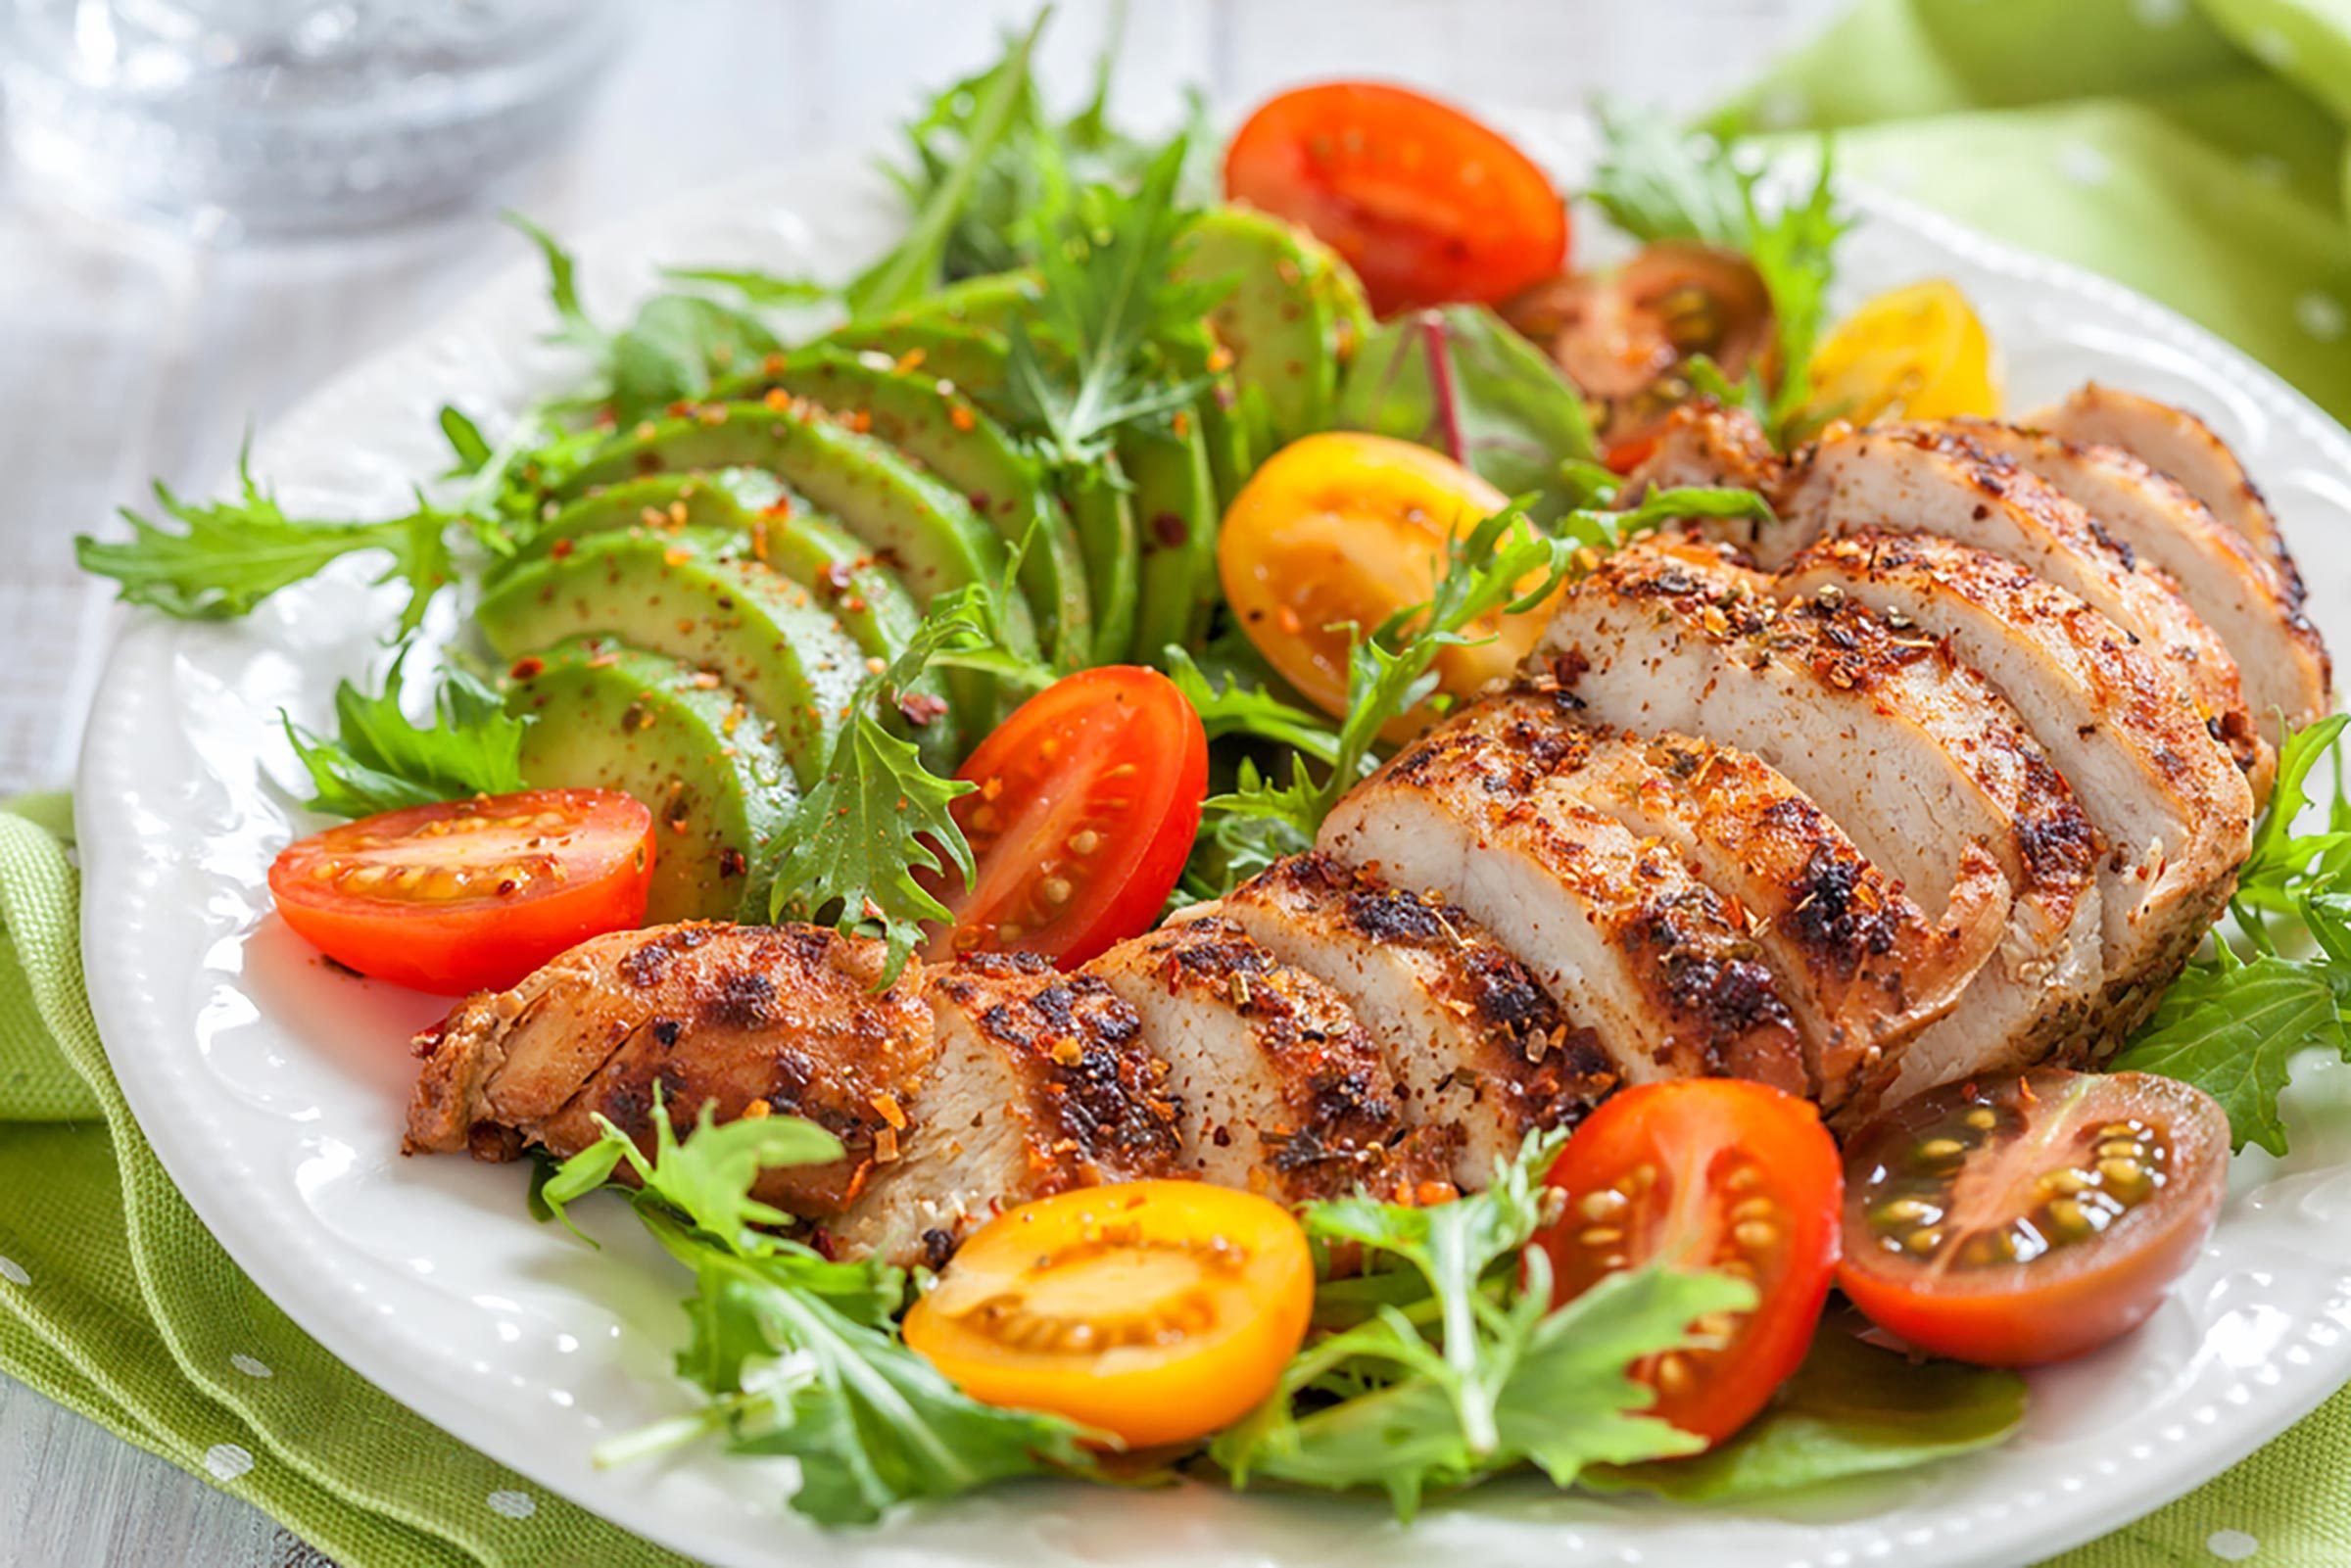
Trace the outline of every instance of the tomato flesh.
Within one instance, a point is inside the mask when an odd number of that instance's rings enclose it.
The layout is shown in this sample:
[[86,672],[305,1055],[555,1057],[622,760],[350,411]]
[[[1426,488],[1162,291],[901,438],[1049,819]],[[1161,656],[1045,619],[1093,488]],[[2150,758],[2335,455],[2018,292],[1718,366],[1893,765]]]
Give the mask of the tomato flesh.
[[1158,671],[1108,665],[1068,676],[1029,700],[981,743],[957,775],[979,786],[951,808],[973,850],[977,870],[968,887],[953,891],[944,876],[925,879],[951,911],[954,923],[933,944],[932,957],[984,949],[1041,952],[1069,969],[1150,927],[1176,883],[1198,830],[1207,788],[1207,740],[1201,719],[1179,689]]
[[297,841],[276,857],[267,879],[276,908],[289,927],[332,959],[364,974],[445,996],[509,987],[568,948],[590,937],[643,924],[654,854],[652,820],[648,808],[623,792],[553,788],[412,807],[354,821]]
[[903,1323],[905,1342],[968,1394],[986,1403],[1056,1412],[1136,1448],[1180,1442],[1220,1431],[1270,1395],[1306,1333],[1315,1290],[1312,1255],[1300,1225],[1281,1207],[1255,1195],[1197,1182],[1146,1181],[1079,1190],[1028,1204],[996,1217],[966,1242]]
[[1383,315],[1434,304],[1501,301],[1562,267],[1570,239],[1565,205],[1543,171],[1504,137],[1456,109],[1406,89],[1378,83],[1339,82],[1299,88],[1271,99],[1251,116],[1229,143],[1223,170],[1227,195],[1297,223],[1335,249],[1361,276],[1374,310]]
[[1836,1145],[1810,1103],[1768,1086],[1735,1079],[1700,1079],[1631,1087],[1605,1102],[1574,1133],[1548,1178],[1567,1196],[1562,1217],[1539,1238],[1553,1263],[1555,1300],[1569,1301],[1608,1274],[1652,1262],[1692,1270],[1721,1270],[1754,1283],[1759,1298],[1753,1309],[1695,1325],[1716,1348],[1692,1348],[1655,1357],[1635,1369],[1659,1395],[1653,1413],[1712,1444],[1746,1425],[1801,1361],[1810,1343],[1837,1263],[1843,1181]]
[[2000,401],[1991,346],[1984,325],[1963,294],[1948,281],[1931,280],[1892,290],[1865,303],[1824,338],[1811,360],[1812,405],[1819,414],[1860,424],[1889,419],[1936,421],[1962,416],[1996,417]]
[[1906,1103],[1848,1140],[1843,1290],[1870,1319],[1921,1350],[1988,1365],[2029,1365],[2080,1355],[2143,1322],[2212,1230],[2225,1189],[2229,1132],[2225,1112],[2203,1092],[2174,1080],[2138,1073],[2087,1074],[2045,1068],[2003,1081],[1947,1086]]

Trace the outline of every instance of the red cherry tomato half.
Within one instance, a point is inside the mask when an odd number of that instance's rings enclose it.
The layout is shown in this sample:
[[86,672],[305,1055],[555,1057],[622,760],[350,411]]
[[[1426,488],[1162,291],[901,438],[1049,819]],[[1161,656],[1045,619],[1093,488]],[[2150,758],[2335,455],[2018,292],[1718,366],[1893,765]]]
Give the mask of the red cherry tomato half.
[[1556,1301],[1569,1301],[1609,1273],[1654,1262],[1690,1270],[1724,1270],[1752,1281],[1759,1295],[1754,1309],[1699,1326],[1721,1347],[1667,1353],[1635,1369],[1659,1395],[1653,1413],[1713,1444],[1752,1418],[1803,1359],[1837,1265],[1843,1184],[1838,1149],[1810,1103],[1767,1086],[1735,1079],[1698,1079],[1632,1087],[1615,1094],[1577,1128],[1549,1178],[1567,1195],[1561,1218],[1539,1238],[1553,1261]]
[[1378,314],[1452,302],[1499,302],[1563,268],[1569,237],[1566,208],[1546,174],[1498,133],[1449,106],[1403,88],[1374,83],[1339,82],[1297,89],[1268,101],[1246,121],[1229,144],[1223,171],[1227,195],[1299,224],[1335,249],[1357,270]]
[[979,786],[951,808],[974,852],[977,872],[969,887],[956,893],[944,879],[926,879],[954,914],[954,927],[932,945],[934,958],[976,949],[1041,952],[1069,969],[1150,927],[1174,889],[1197,833],[1207,790],[1207,738],[1197,711],[1175,684],[1153,669],[1108,665],[1067,676],[1029,700],[984,740],[957,775]]
[[586,938],[643,924],[654,853],[651,813],[626,793],[597,789],[550,789],[406,808],[345,824],[292,843],[272,864],[268,880],[277,911],[291,928],[334,960],[362,974],[428,992],[451,995],[509,987]]
[[1920,1350],[1985,1364],[2025,1366],[2081,1354],[2138,1325],[2196,1255],[2213,1226],[2225,1191],[2230,1136],[2227,1115],[2211,1097],[2190,1085],[2143,1073],[2089,1074],[2045,1069],[1992,1082],[1950,1085],[1907,1102],[1847,1140],[1848,1192],[1841,1287],[1869,1318]]

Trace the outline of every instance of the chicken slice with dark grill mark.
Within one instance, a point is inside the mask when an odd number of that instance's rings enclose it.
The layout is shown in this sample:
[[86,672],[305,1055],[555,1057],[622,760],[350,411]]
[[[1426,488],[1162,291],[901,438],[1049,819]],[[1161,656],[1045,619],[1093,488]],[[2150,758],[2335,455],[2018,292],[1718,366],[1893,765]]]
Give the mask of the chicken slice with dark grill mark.
[[1854,601],[1947,640],[1952,652],[2007,698],[2064,777],[2105,848],[2097,859],[2108,1005],[2091,1028],[2113,1039],[2136,1022],[2222,911],[2248,847],[2254,809],[2249,787],[2227,753],[2174,702],[2168,682],[2147,653],[2096,610],[2010,560],[1935,537],[1864,534],[1817,544],[1780,577],[1785,592]]
[[1899,636],[1858,605],[1782,607],[1770,597],[1771,579],[1727,564],[1714,546],[1663,539],[1622,547],[1565,594],[1529,667],[1552,678],[1593,722],[1643,733],[1699,735],[1754,754],[1788,778],[1949,932],[1965,931],[1988,897],[2005,912],[2000,945],[1948,1014],[1920,1032],[1848,1102],[1847,1115],[1968,1074],[2036,1060],[2081,1030],[2102,981],[2094,836],[2065,782],[1998,695],[1930,638]]
[[1321,979],[1340,995],[1385,1054],[1400,1093],[1415,1121],[1459,1127],[1463,1135],[1452,1175],[1457,1186],[1473,1191],[1490,1181],[1497,1160],[1514,1155],[1528,1131],[1571,1125],[1615,1084],[1613,1072],[1592,1030],[1571,1026],[1525,967],[1463,911],[1434,896],[1402,890],[1360,869],[1315,853],[1284,859],[1211,905],[1177,915],[1178,921],[1213,914],[1232,923],[1278,960]]
[[690,1129],[707,1105],[720,1120],[772,1113],[805,1117],[841,1139],[846,1156],[833,1164],[763,1171],[753,1196],[796,1214],[825,1216],[847,1207],[899,1139],[898,1109],[920,1083],[934,1054],[933,1018],[916,970],[876,993],[887,960],[883,944],[815,927],[687,924],[614,933],[576,946],[511,990],[470,997],[417,1040],[424,1066],[411,1100],[404,1148],[408,1153],[471,1150],[479,1159],[513,1159],[531,1145],[564,1157],[598,1141],[600,1114],[652,1154],[651,1107],[657,1089],[675,1125]]
[[2099,444],[2123,450],[2183,486],[2276,568],[2288,602],[2299,607],[2306,596],[2302,580],[2269,504],[2232,451],[2208,424],[2187,410],[2090,381],[2057,404],[2028,416],[2023,423],[2074,442]]
[[1146,1038],[1170,1069],[1166,1086],[1180,1109],[1183,1165],[1205,1179],[1291,1202],[1345,1195],[1360,1186],[1383,1194],[1412,1193],[1451,1172],[1457,1134],[1438,1126],[1414,1127],[1384,1055],[1337,994],[1320,980],[1274,958],[1231,922],[1211,916],[1170,927],[1119,944],[1084,967],[1137,1013]]
[[2248,774],[2265,780],[2275,757],[2256,732],[2231,655],[2163,579],[2142,567],[2077,506],[2036,477],[1991,455],[1946,428],[1893,426],[1861,431],[1834,430],[1814,445],[1778,497],[1779,521],[1764,528],[1754,544],[1758,561],[1776,569],[1816,539],[1867,531],[1933,534],[2009,557],[2088,603],[2153,650],[2200,721],[2211,721]]
[[1778,771],[1747,751],[1670,733],[1650,738],[1585,725],[1574,698],[1546,683],[1480,703],[1471,722],[1544,762],[1566,788],[1642,838],[1662,840],[1692,866],[1701,880],[1735,903],[1804,1034],[1818,1100],[1833,1112],[1907,1039],[1946,1013],[1997,945],[2008,910],[2005,880],[1984,877],[1957,926],[1936,926],[1897,884],[1879,871],[1826,814]]
[[1734,912],[1663,844],[1645,843],[1555,784],[1538,760],[1478,727],[1474,714],[1451,720],[1413,742],[1336,805],[1319,833],[1319,847],[1406,888],[1431,890],[1477,921],[1519,959],[1570,1016],[1594,1028],[1620,1077],[1629,1084],[1712,1075],[1741,1075],[1803,1094],[1811,1089],[1799,1038],[1773,978]]
[[969,1233],[1002,1210],[1082,1186],[1178,1175],[1181,1166],[1180,1108],[1167,1088],[1168,1067],[1144,1043],[1139,1016],[1094,975],[1061,974],[1042,956],[984,953],[930,972],[926,992],[936,1018],[938,1054],[923,1082],[900,1108],[896,1160],[883,1165],[846,1213],[826,1227],[834,1241],[850,1254],[881,1253],[893,1262],[936,1267]]
[[2122,546],[2166,574],[2185,603],[2222,641],[2236,661],[2247,706],[2266,738],[2276,741],[2275,713],[2297,730],[2330,711],[2330,672],[2324,644],[2271,561],[2177,482],[2117,447],[2075,444],[2042,431],[1963,418],[1949,424],[1977,446],[2031,472],[2080,506]]
[[1632,505],[1652,491],[1693,487],[1727,487],[1773,495],[1785,480],[1787,467],[1752,415],[1742,409],[1726,408],[1710,398],[1684,403],[1670,414],[1658,432],[1654,449],[1625,478],[1618,503]]

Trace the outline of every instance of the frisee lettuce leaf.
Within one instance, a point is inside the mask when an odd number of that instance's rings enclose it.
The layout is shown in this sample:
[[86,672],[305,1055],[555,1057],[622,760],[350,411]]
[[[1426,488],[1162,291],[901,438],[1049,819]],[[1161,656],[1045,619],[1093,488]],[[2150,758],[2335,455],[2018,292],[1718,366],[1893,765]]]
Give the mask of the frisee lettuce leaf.
[[429,723],[420,727],[404,708],[404,665],[410,649],[405,646],[388,667],[381,690],[370,695],[349,681],[338,682],[335,695],[336,735],[330,740],[300,727],[281,712],[281,723],[316,792],[308,803],[312,810],[352,818],[402,808],[522,789],[519,748],[531,719],[508,715],[498,692],[459,668],[446,669],[434,697]]
[[[874,1259],[840,1263],[767,1229],[787,1217],[749,1195],[761,1169],[838,1160],[839,1140],[811,1123],[788,1117],[715,1122],[707,1101],[692,1137],[678,1139],[657,1089],[650,1115],[656,1149],[648,1159],[628,1135],[600,1117],[602,1138],[564,1163],[539,1191],[552,1214],[569,1225],[568,1206],[605,1186],[623,1192],[648,1229],[695,1276],[696,1292],[686,1303],[691,1334],[676,1362],[679,1374],[710,1398],[705,1410],[606,1444],[595,1455],[602,1466],[639,1460],[715,1434],[731,1452],[794,1457],[802,1475],[792,1508],[828,1526],[870,1523],[900,1502],[949,1497],[1015,1476],[1087,1471],[1089,1433],[1054,1415],[987,1406],[971,1400],[903,1344],[892,1318],[907,1295],[904,1273]],[[611,1179],[624,1164],[636,1184]]]
[[[2240,953],[2222,931],[2168,989],[2153,1016],[2109,1065],[2113,1069],[2154,1072],[2192,1084],[2218,1099],[2229,1117],[2235,1149],[2254,1143],[2279,1156],[2287,1152],[2286,1130],[2278,1107],[2293,1057],[2310,1048],[2327,1049],[2351,1061],[2351,803],[2342,793],[2340,740],[2349,718],[2338,714],[2285,737],[2279,749],[2277,781],[2231,906],[2247,952]],[[2324,830],[2300,832],[2298,821],[2312,801],[2310,780],[2321,758],[2331,758],[2338,778]]]
[[1263,1481],[1332,1490],[1377,1489],[1408,1522],[1430,1492],[1463,1487],[1529,1462],[1563,1488],[1595,1462],[1626,1463],[1693,1452],[1702,1441],[1645,1413],[1655,1398],[1629,1370],[1643,1357],[1695,1344],[1691,1324],[1707,1313],[1752,1307],[1753,1286],[1725,1275],[1683,1273],[1653,1267],[1613,1275],[1561,1307],[1552,1308],[1549,1259],[1530,1240],[1555,1212],[1559,1196],[1542,1179],[1560,1147],[1561,1135],[1534,1135],[1486,1191],[1449,1204],[1417,1209],[1360,1197],[1307,1206],[1300,1216],[1313,1240],[1362,1248],[1366,1272],[1318,1293],[1319,1317],[1360,1307],[1358,1320],[1307,1345],[1287,1367],[1275,1396],[1212,1442],[1211,1454],[1240,1489]]

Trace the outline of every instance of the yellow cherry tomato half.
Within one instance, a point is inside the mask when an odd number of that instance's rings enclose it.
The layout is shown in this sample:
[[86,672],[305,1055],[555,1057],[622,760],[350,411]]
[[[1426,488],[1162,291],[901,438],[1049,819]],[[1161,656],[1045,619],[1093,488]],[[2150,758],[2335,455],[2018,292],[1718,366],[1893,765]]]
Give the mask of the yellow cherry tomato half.
[[[1223,519],[1219,545],[1220,575],[1228,600],[1246,635],[1272,667],[1306,697],[1335,716],[1346,711],[1351,623],[1367,637],[1393,612],[1427,599],[1441,571],[1447,542],[1506,506],[1508,499],[1476,474],[1427,447],[1367,433],[1324,432],[1293,441],[1262,465],[1234,499]],[[1460,696],[1511,672],[1538,640],[1551,606],[1546,603],[1516,616],[1490,615],[1464,629],[1465,637],[1497,641],[1443,649],[1435,662],[1443,689]],[[1385,738],[1407,740],[1434,718],[1424,705],[1389,724]]]
[[1304,1338],[1313,1301],[1314,1269],[1304,1231],[1284,1208],[1249,1193],[1186,1181],[1145,1181],[1082,1189],[1028,1204],[997,1216],[969,1239],[903,1321],[904,1341],[969,1396],[985,1403],[1052,1412],[1139,1448],[1192,1440],[1230,1425],[1267,1398]]
[[1826,336],[1815,352],[1811,366],[1812,407],[1822,415],[1863,424],[1883,419],[1938,420],[1966,415],[1996,416],[2000,403],[1990,341],[1984,326],[1962,293],[1948,281],[1934,280],[1892,290],[1867,302]]

